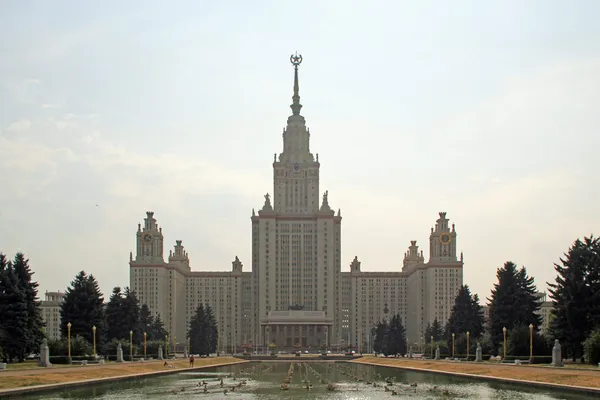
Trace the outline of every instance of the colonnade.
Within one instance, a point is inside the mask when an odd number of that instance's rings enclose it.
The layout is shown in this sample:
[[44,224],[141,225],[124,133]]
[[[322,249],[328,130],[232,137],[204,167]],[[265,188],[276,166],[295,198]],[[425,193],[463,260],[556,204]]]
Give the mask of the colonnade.
[[329,346],[331,339],[329,334],[331,325],[321,324],[270,324],[262,326],[263,330],[263,335],[266,344],[275,343],[279,348],[286,347],[294,347],[297,343],[303,348],[309,347],[316,348],[324,344]]

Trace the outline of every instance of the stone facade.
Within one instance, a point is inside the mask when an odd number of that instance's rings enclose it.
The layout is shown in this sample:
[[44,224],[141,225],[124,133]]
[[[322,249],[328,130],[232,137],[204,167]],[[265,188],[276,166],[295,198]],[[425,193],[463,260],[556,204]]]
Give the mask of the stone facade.
[[60,316],[60,306],[63,300],[65,293],[60,291],[56,292],[51,292],[45,291],[45,300],[41,301],[42,316],[46,326],[46,335],[48,339],[53,340],[59,339],[61,335],[60,330],[61,317]]
[[188,255],[179,239],[165,263],[163,252],[163,234],[152,212],[147,212],[143,227],[139,224],[136,236],[136,256],[130,255],[130,286],[155,314],[160,314],[168,331],[181,342],[185,341],[187,323],[199,304],[208,304],[214,310],[221,335],[219,343],[221,351],[248,343],[259,344],[274,343],[281,347],[297,344],[304,346],[343,346],[350,344],[360,349],[370,348],[370,330],[377,321],[399,312],[405,322],[409,343],[418,342],[427,324],[436,318],[444,322],[448,319],[456,295],[463,281],[463,256],[457,257],[457,235],[454,224],[450,224],[445,212],[441,213],[430,233],[430,249],[428,262],[414,240],[405,254],[402,268],[394,272],[378,272],[362,271],[358,256],[351,262],[349,271],[341,271],[341,210],[330,207],[328,190],[320,195],[320,158],[310,152],[310,132],[300,111],[298,68],[300,58],[293,58],[294,72],[294,88],[292,113],[283,132],[283,151],[273,159],[273,197],[266,193],[263,207],[251,214],[252,251],[251,272],[244,272],[238,257],[232,262],[231,272],[192,272]]

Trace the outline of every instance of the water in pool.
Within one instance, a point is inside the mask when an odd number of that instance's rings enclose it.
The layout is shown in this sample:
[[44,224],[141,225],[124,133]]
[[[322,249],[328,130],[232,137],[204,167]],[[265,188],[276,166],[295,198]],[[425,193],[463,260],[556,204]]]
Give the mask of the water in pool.
[[131,381],[94,385],[87,388],[67,389],[54,392],[17,397],[23,399],[117,399],[121,400],[140,399],[274,399],[362,399],[471,399],[526,400],[559,399],[572,400],[589,399],[590,395],[573,394],[517,385],[484,382],[449,376],[348,363],[318,362],[272,362],[268,363],[251,363],[192,371]]

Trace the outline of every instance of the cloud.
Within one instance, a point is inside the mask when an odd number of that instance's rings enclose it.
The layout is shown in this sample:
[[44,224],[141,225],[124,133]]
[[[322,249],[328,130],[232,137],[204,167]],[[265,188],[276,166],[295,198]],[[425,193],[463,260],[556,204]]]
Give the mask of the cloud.
[[31,126],[31,122],[27,119],[23,118],[10,124],[6,129],[7,132],[21,132],[26,130],[30,128]]

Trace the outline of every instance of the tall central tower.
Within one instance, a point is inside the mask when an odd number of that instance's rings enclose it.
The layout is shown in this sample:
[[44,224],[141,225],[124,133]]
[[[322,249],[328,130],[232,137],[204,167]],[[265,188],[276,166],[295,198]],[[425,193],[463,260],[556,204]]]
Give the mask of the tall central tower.
[[[326,328],[332,342],[339,334],[339,296],[338,277],[340,272],[341,222],[340,212],[336,217],[328,202],[328,192],[324,193],[320,203],[319,182],[319,162],[310,151],[310,132],[300,111],[302,107],[300,103],[298,70],[303,56],[295,54],[289,57],[294,69],[294,84],[291,108],[292,112],[283,131],[283,151],[273,160],[273,205],[270,194],[266,194],[263,208],[252,214],[252,252],[253,330],[259,343],[265,343],[261,321],[267,318],[270,312],[291,310],[317,312],[332,323]],[[302,321],[296,321],[300,325],[291,334],[301,342],[325,331],[313,326],[302,326]]]

